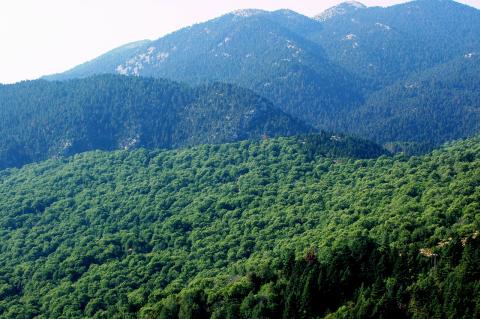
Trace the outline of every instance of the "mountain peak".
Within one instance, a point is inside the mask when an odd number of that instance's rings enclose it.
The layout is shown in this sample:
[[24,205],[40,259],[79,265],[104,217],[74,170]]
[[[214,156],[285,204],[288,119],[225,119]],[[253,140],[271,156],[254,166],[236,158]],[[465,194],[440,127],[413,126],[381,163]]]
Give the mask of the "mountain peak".
[[257,15],[266,13],[266,11],[258,9],[241,9],[230,12],[235,16],[244,17],[249,17]]
[[357,1],[346,1],[339,5],[354,7],[355,8],[361,9],[362,8],[366,8],[366,6],[364,4]]
[[344,15],[353,11],[355,11],[367,8],[368,7],[359,2],[355,1],[346,1],[336,6],[330,8],[326,10],[320,14],[314,17],[317,20],[322,22],[330,19],[334,17]]
[[279,9],[273,12],[275,13],[282,14],[286,16],[296,15],[300,15],[298,13],[290,9]]

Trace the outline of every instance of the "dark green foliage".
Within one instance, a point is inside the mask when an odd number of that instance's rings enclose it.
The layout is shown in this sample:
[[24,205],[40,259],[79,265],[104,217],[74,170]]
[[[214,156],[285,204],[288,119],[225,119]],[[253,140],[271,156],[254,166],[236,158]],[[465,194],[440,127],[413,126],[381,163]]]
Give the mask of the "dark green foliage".
[[[173,151],[92,152],[0,172],[0,317],[5,318],[210,318],[307,318],[327,316],[345,318],[372,317],[382,318],[477,317],[479,295],[479,246],[478,239],[480,199],[480,142],[478,138],[456,143],[422,157],[384,156],[361,160],[365,153],[351,148],[365,143],[322,134],[315,137],[282,138],[225,145],[213,145]],[[382,155],[372,144],[369,156]],[[324,145],[334,148],[329,153]]]
[[[242,282],[246,289],[238,297],[223,292],[220,299],[204,297],[195,304],[187,303],[181,298],[177,299],[178,307],[209,309],[208,317],[213,317],[231,307],[237,308],[235,318],[283,318],[287,319],[330,318],[472,318],[478,318],[480,308],[477,303],[480,296],[478,271],[473,273],[466,270],[469,266],[478,269],[478,256],[480,252],[480,241],[475,234],[473,237],[451,239],[446,246],[436,247],[437,257],[423,256],[415,246],[401,249],[386,247],[380,247],[372,240],[366,237],[354,237],[332,250],[330,257],[322,261],[307,255],[303,259],[293,260],[289,257],[282,260],[277,268],[270,268],[259,273],[251,272],[224,287],[220,286],[211,287],[203,293],[214,297],[217,290],[228,291]],[[171,313],[169,318],[182,318],[182,313]],[[476,256],[477,260],[471,260],[472,255]],[[163,309],[161,304],[156,307]]]
[[0,87],[0,168],[16,166],[53,157],[74,154],[95,149],[108,150],[138,148],[169,148],[208,143],[218,143],[260,138],[264,136],[290,135],[308,132],[312,129],[278,110],[271,103],[248,90],[225,84],[214,84],[191,88],[170,81],[108,75],[104,75],[87,79],[62,82],[33,81]]
[[302,144],[302,152],[304,152],[308,161],[314,160],[317,156],[336,157],[353,157],[361,159],[365,159],[387,154],[387,152],[378,145],[369,141],[356,138],[342,134],[333,134],[325,132],[322,132],[317,134],[301,136],[297,138],[298,142]]
[[[478,55],[467,55],[410,77],[371,95],[364,104],[350,115],[350,120],[344,131],[352,131],[381,143],[402,141],[410,144],[405,150],[421,151],[426,150],[445,141],[453,140],[472,135],[480,130],[480,59]],[[357,123],[365,123],[361,127]],[[393,145],[391,150],[395,151]]]

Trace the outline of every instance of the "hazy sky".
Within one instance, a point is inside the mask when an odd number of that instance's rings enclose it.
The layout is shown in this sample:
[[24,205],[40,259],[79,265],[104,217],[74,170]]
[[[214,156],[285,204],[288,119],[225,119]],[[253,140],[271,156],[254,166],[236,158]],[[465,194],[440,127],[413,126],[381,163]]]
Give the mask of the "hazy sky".
[[[0,0],[0,83],[9,83],[25,79],[32,79],[47,74],[64,71],[78,64],[94,58],[111,49],[129,42],[144,39],[154,39],[188,25],[210,19],[236,9],[245,8],[259,8],[269,10],[288,8],[309,16],[320,13],[325,9],[341,2],[340,0],[169,0]],[[384,6],[406,2],[406,0],[360,1],[369,6],[379,5]],[[480,0],[464,0],[460,2],[480,8]]]

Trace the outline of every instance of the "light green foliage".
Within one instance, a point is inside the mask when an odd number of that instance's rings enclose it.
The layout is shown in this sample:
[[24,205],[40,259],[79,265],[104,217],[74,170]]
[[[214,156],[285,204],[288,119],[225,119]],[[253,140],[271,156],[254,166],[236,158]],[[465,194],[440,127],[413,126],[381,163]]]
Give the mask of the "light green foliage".
[[[274,287],[289,287],[275,276],[275,269],[281,269],[290,263],[296,269],[294,256],[307,256],[328,264],[346,242],[352,242],[348,248],[357,253],[369,245],[365,238],[390,249],[418,251],[421,247],[431,248],[453,236],[470,236],[479,228],[478,207],[480,200],[480,140],[476,138],[453,144],[423,157],[381,157],[363,160],[357,158],[382,155],[376,147],[345,137],[334,143],[328,134],[315,137],[283,138],[254,142],[199,147],[174,151],[90,152],[67,159],[52,160],[18,169],[0,170],[0,318],[81,318],[130,318],[141,314],[145,318],[171,318],[179,314],[184,318],[199,318],[207,313],[217,318],[236,318],[242,313],[268,316],[278,310]],[[298,278],[302,298],[308,301],[315,286],[314,273]],[[343,272],[338,278],[348,278],[356,274],[331,264]],[[307,311],[312,311],[310,302],[302,306]],[[245,274],[253,271],[256,275],[245,279]],[[201,308],[205,304],[217,306],[211,309]],[[395,286],[395,281],[390,280],[386,288]],[[222,303],[225,297],[232,302]]]

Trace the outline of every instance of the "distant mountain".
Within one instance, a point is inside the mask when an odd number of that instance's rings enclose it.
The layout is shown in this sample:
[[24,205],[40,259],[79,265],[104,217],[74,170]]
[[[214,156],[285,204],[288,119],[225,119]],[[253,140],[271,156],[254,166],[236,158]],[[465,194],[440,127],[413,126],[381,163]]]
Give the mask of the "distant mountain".
[[322,24],[320,32],[307,34],[307,38],[321,45],[331,60],[339,64],[351,72],[361,76],[381,87],[406,77],[411,73],[421,71],[471,52],[478,52],[480,48],[480,10],[449,0],[418,0],[389,7],[367,7],[357,2],[350,1],[330,9],[314,18]]
[[355,13],[359,10],[367,8],[364,4],[356,1],[345,1],[345,2],[330,8],[326,10],[313,18],[321,22],[325,22],[344,15]]
[[109,75],[104,75],[86,79],[61,82],[33,81],[0,87],[0,168],[11,167],[62,155],[70,155],[94,149],[109,150],[143,147],[150,148],[168,148],[207,143],[218,143],[260,138],[264,136],[290,135],[311,132],[312,128],[285,114],[268,101],[250,91],[230,85],[217,83],[191,88],[171,81]]
[[[369,96],[365,104],[350,115],[350,120],[344,130],[354,132],[382,143],[389,142],[392,151],[405,149],[405,141],[409,145],[408,149],[422,151],[427,150],[445,141],[471,136],[480,131],[480,56],[475,53],[469,53],[461,57],[440,65],[418,74],[411,75],[408,79],[399,81]],[[352,123],[365,123],[361,127]]]
[[[194,84],[216,81],[230,83],[248,88],[271,101],[288,114],[318,128],[333,131],[343,130],[384,143],[416,143],[420,149],[428,149],[452,138],[465,137],[478,131],[473,95],[476,87],[471,86],[480,81],[480,74],[468,73],[471,84],[462,89],[470,98],[449,98],[447,90],[440,85],[428,85],[421,93],[412,95],[407,99],[403,98],[402,85],[417,78],[427,79],[436,72],[435,79],[450,86],[463,75],[454,70],[457,60],[480,53],[480,10],[450,0],[419,0],[389,7],[367,7],[359,2],[349,1],[329,9],[312,19],[289,10],[270,12],[259,10],[239,10],[210,21],[180,30],[157,40],[135,43],[122,47],[64,73],[48,77],[48,79],[65,79],[83,77],[99,73],[118,73],[128,75],[162,77]],[[424,111],[412,113],[412,105]],[[434,71],[438,66],[442,71]]]
[[[77,67],[63,74],[48,77],[48,79],[65,79],[89,76],[100,73],[117,73],[127,75],[163,77],[192,84],[202,83],[206,81],[219,81],[233,83],[251,89],[267,98],[290,114],[317,126],[330,129],[337,118],[336,114],[348,110],[351,104],[363,100],[356,85],[357,81],[346,71],[329,60],[321,46],[306,39],[303,34],[317,31],[322,26],[317,21],[288,10],[269,12],[257,10],[239,10],[210,21],[180,30],[157,40],[137,45],[132,45],[130,57],[126,59],[122,48],[122,55],[111,52],[97,59]],[[112,63],[114,55],[118,57],[116,63]]]

